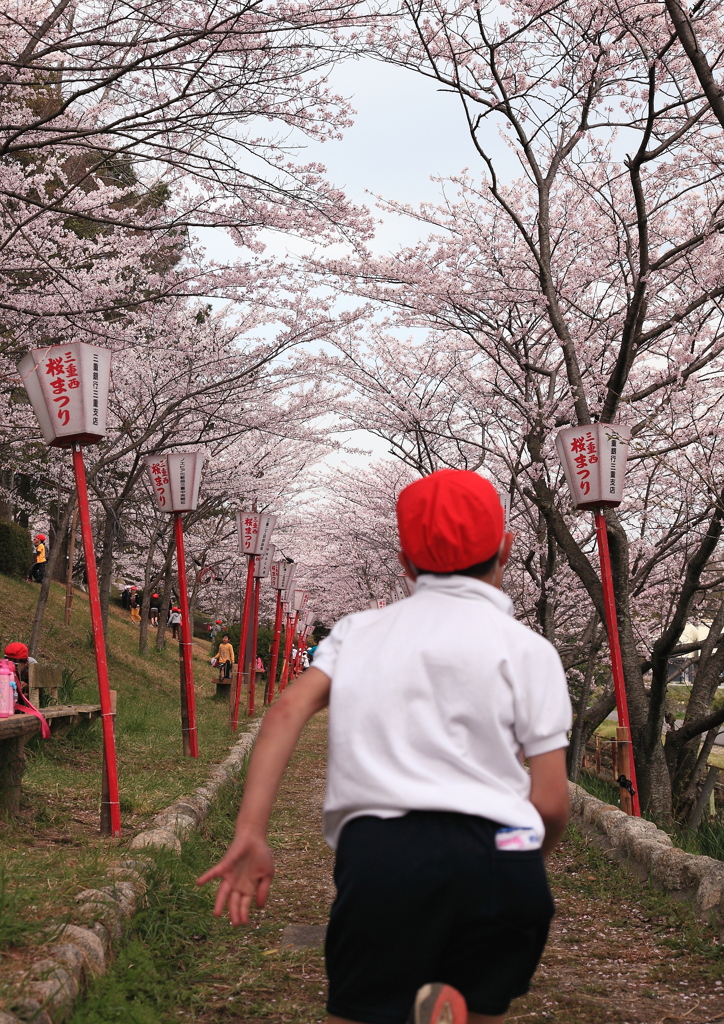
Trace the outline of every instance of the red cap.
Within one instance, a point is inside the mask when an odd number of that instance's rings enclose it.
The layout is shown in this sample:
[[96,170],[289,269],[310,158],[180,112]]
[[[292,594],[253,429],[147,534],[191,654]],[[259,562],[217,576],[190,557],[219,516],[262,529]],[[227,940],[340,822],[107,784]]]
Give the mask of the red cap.
[[152,597],[157,598],[159,597],[159,594],[157,593],[153,593]]
[[36,537],[37,540],[43,542],[46,540],[46,536],[42,534],[37,534]]
[[433,572],[448,573],[468,568],[492,558],[499,550],[504,535],[504,512],[497,492],[490,482],[472,471],[444,469],[416,481],[402,490],[397,500],[397,523],[402,551],[416,568]]
[[29,653],[27,645],[21,642],[14,642],[6,645],[4,652],[5,656],[14,660],[27,660]]

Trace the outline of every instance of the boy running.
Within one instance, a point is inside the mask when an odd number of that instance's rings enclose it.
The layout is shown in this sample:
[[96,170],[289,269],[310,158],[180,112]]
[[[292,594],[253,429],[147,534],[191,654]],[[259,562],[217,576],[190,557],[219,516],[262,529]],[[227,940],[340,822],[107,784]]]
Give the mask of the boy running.
[[[233,924],[247,923],[252,899],[264,906],[275,870],[265,835],[277,787],[304,725],[312,715],[329,705],[329,754],[324,816],[325,837],[336,853],[336,887],[325,951],[329,979],[328,1024],[461,1024],[497,1024],[514,998],[525,993],[543,950],[553,909],[543,859],[559,841],[569,815],[565,755],[571,711],[562,664],[551,644],[512,618],[512,603],[500,590],[513,538],[505,533],[502,506],[492,485],[474,472],[443,470],[410,484],[399,496],[397,514],[403,567],[418,584],[411,599],[344,617],[319,646],[313,666],[268,710],[253,752],[234,839],[223,859],[198,881],[222,880],[214,909],[219,916],[226,905]],[[462,1000],[446,986],[454,986],[468,1002],[468,1018]]]

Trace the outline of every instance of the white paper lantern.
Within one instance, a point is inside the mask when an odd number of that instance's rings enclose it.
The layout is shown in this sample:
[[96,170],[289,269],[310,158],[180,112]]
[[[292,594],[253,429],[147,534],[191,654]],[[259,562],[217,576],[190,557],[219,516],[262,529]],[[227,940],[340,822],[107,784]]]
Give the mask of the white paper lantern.
[[74,443],[97,443],[105,438],[111,355],[110,350],[79,342],[30,351],[20,362],[17,368],[40,426],[46,444],[61,447],[70,446]]
[[259,579],[264,578],[269,575],[276,547],[275,545],[270,543],[266,547],[262,554],[257,557],[255,561],[254,576]]
[[197,509],[201,479],[204,465],[208,455],[206,449],[197,451],[175,452],[146,456],[144,460],[159,510],[171,513],[191,511]]
[[293,590],[293,598],[294,610],[300,613],[300,615],[305,611],[308,603],[309,594],[308,590],[298,589]]
[[240,552],[245,555],[257,555],[262,553],[270,542],[272,533],[278,518],[274,515],[251,512],[237,512],[237,522]]
[[589,509],[599,507],[616,507],[622,502],[625,473],[631,432],[628,426],[596,423],[562,429],[556,437],[556,447],[562,463],[574,506],[579,509]]
[[272,563],[271,568],[271,582],[273,587],[278,590],[283,591],[288,590],[293,579],[296,569],[296,564],[285,559],[281,559]]

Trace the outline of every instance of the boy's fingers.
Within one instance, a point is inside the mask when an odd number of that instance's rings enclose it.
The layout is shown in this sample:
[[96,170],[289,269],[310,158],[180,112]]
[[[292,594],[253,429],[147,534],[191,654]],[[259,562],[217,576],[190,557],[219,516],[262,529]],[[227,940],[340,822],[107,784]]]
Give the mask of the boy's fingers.
[[220,877],[223,872],[220,864],[217,864],[196,879],[196,884],[200,886],[205,884],[215,878]]
[[225,879],[221,884],[218,891],[214,907],[214,916],[219,917],[222,915],[230,890],[230,885]]
[[232,889],[228,898],[228,910],[231,923],[236,926],[248,923],[248,917],[252,896],[236,889]]
[[241,894],[234,889],[229,897],[228,904],[229,917],[232,925],[237,926],[242,923],[241,910]]
[[249,912],[252,900],[252,895],[243,895],[241,899],[241,908],[240,906],[241,920],[241,924],[248,924]]
[[261,908],[265,905],[270,889],[272,881],[271,875],[265,875],[260,881],[257,888],[255,900],[257,907]]

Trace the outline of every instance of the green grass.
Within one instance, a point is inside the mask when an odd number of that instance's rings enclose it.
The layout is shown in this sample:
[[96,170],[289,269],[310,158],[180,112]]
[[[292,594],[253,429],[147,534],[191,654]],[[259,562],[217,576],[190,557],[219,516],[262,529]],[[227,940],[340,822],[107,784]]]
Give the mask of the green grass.
[[[565,836],[565,852],[573,857],[580,867],[575,876],[569,873],[557,876],[555,885],[581,895],[590,895],[607,908],[606,917],[609,925],[624,927],[627,915],[624,905],[628,903],[635,906],[639,914],[650,916],[656,932],[660,934],[662,944],[683,957],[696,953],[704,977],[711,981],[720,980],[724,966],[724,946],[719,941],[717,924],[698,921],[692,905],[664,892],[649,883],[642,883],[608,859],[605,853],[574,826],[569,826]],[[583,867],[591,874],[583,874]]]
[[178,1024],[192,1020],[199,1024],[223,1024],[232,1020],[249,1024],[315,1024],[325,1019],[324,1004],[326,989],[321,949],[294,951],[279,948],[282,931],[288,922],[324,923],[330,903],[331,854],[322,838],[319,819],[326,748],[326,716],[319,716],[306,728],[282,784],[272,817],[270,837],[277,862],[277,874],[267,907],[253,912],[249,927],[235,929],[212,916],[216,885],[197,889],[194,880],[223,854],[232,835],[243,779],[223,793],[202,830],[190,838],[178,860],[160,856],[144,903],[110,971],[92,987],[83,1005],[78,1007],[70,1024],[105,1024],[120,1021],[136,1024]]
[[[80,725],[66,736],[43,741],[37,736],[27,746],[28,757],[20,815],[14,818],[0,817],[0,867],[8,880],[5,897],[15,907],[5,930],[7,955],[14,956],[12,947],[43,941],[36,927],[28,931],[24,923],[44,919],[51,925],[61,923],[73,913],[75,893],[100,882],[109,859],[159,810],[205,781],[211,763],[223,760],[233,740],[227,729],[228,705],[215,699],[214,675],[208,660],[208,643],[195,641],[194,658],[200,757],[193,760],[182,755],[179,701],[178,645],[172,642],[159,654],[151,641],[145,657],[138,653],[138,629],[120,607],[111,606],[107,644],[110,686],[118,692],[116,738],[123,837],[120,841],[101,837],[98,832],[102,763],[102,735],[100,721]],[[76,703],[98,703],[94,653],[88,642],[90,626],[87,598],[82,592],[75,595],[70,626],[63,623],[64,587],[53,585],[38,658],[63,665],[63,694]],[[38,590],[37,586],[0,576],[0,643],[27,639]],[[19,904],[15,894],[24,894]]]
[[149,886],[144,905],[134,919],[131,931],[111,970],[94,985],[71,1019],[71,1024],[110,1024],[117,1021],[127,1024],[164,1024],[178,1018],[175,1012],[200,1006],[203,996],[200,987],[207,978],[208,966],[198,956],[199,945],[217,933],[229,930],[228,922],[222,923],[212,917],[214,888],[198,889],[194,879],[224,851],[233,834],[233,810],[238,804],[238,793],[225,794],[201,837],[195,835],[185,843],[181,858],[159,854],[149,879]]
[[[110,971],[91,987],[84,1002],[78,1007],[68,1024],[181,1024],[185,1021],[222,1022],[227,1020],[308,1023],[322,1020],[325,985],[318,973],[319,951],[293,952],[278,949],[279,924],[255,912],[251,928],[236,930],[212,917],[214,889],[196,889],[194,878],[224,851],[233,831],[233,816],[239,793],[227,793],[201,832],[186,843],[180,859],[159,855],[144,908],[136,915],[130,932]],[[674,958],[681,957],[680,970],[693,984],[709,985],[721,976],[723,948],[717,943],[716,929],[698,921],[690,907],[626,875],[574,827],[568,829],[565,842],[568,870],[554,872],[552,883],[557,898],[564,893],[610,907],[611,926],[624,930],[630,923],[631,905],[639,916],[648,920]],[[293,842],[294,831],[285,838]]]

